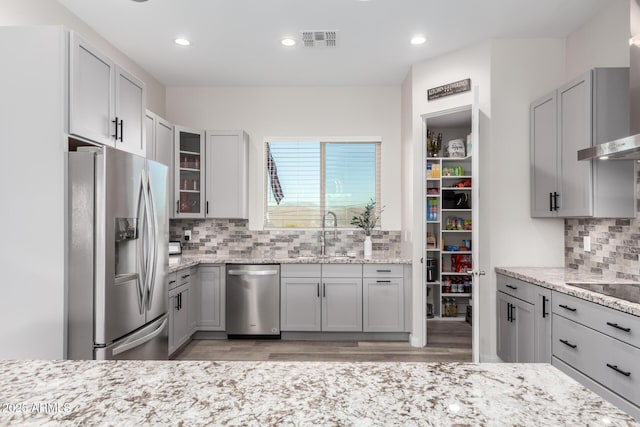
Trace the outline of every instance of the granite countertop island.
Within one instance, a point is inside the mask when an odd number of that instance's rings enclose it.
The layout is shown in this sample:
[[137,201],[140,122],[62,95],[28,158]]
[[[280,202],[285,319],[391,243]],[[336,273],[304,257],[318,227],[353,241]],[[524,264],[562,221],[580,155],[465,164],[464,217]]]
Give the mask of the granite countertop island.
[[[582,272],[574,269],[559,267],[496,267],[496,273],[501,274],[589,301],[640,317],[640,303],[636,302],[640,297],[640,283],[630,280],[614,278],[606,278],[600,275]],[[575,285],[591,285],[616,286],[622,298],[606,295],[592,290],[581,288]],[[599,286],[592,286],[594,290]]]
[[169,273],[200,264],[412,264],[411,259],[401,258],[373,257],[369,259],[347,256],[301,256],[285,258],[253,257],[222,257],[214,255],[184,253],[181,255],[171,255],[169,261]]
[[638,425],[632,418],[550,365],[546,364],[469,364],[290,362],[199,362],[141,361],[0,361],[0,425],[244,425],[489,425],[593,425]]

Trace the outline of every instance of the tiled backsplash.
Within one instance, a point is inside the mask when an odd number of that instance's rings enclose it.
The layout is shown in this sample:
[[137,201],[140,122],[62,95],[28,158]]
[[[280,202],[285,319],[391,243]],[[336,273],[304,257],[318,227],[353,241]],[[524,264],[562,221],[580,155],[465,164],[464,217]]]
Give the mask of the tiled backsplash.
[[[640,219],[635,218],[631,219],[565,219],[565,267],[601,274],[606,278],[625,278],[640,281]],[[588,254],[584,250],[583,237],[590,236],[591,250]],[[638,168],[637,187],[637,192],[640,192],[640,168]],[[640,194],[637,194],[639,210],[640,213]]]
[[[215,254],[220,256],[241,257],[265,257],[284,258],[302,256],[314,256],[320,254],[320,232],[316,230],[272,230],[256,231],[247,229],[247,220],[225,219],[182,219],[170,221],[170,239],[183,241],[184,251],[197,251],[203,254]],[[346,254],[362,257],[365,236],[362,230],[337,231],[337,239],[334,239],[333,229],[326,229],[326,254]],[[401,231],[373,231],[372,236],[373,257],[397,258],[401,256]],[[188,243],[183,240],[184,230],[192,230],[192,239]]]

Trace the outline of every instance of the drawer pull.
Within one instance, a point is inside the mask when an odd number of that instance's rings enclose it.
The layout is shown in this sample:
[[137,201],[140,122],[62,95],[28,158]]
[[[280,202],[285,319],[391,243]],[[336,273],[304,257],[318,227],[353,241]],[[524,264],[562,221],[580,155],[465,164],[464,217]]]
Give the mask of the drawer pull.
[[381,269],[383,270],[378,269],[377,271],[376,269],[376,272],[381,273],[391,273],[391,270],[387,269]]
[[630,332],[631,330],[631,328],[622,327],[616,323],[606,322],[606,324],[617,329],[627,332]]
[[576,312],[577,310],[576,308],[572,308],[566,305],[564,305],[560,304],[559,307],[563,308],[572,312]]
[[389,280],[376,280],[376,283],[391,283],[391,281]]
[[518,287],[510,285],[506,285],[507,288],[509,288],[513,290],[517,290],[518,288]]
[[569,343],[567,340],[560,339],[559,341],[564,344],[568,346],[573,349],[577,348],[577,345]]
[[173,280],[169,281],[169,285],[170,284],[176,283],[176,280]]
[[619,369],[617,365],[612,365],[608,363],[607,362],[606,366],[615,371],[628,377],[631,375],[631,372],[626,372]]
[[182,275],[181,278],[184,279],[190,277],[190,275],[188,274],[186,275]]

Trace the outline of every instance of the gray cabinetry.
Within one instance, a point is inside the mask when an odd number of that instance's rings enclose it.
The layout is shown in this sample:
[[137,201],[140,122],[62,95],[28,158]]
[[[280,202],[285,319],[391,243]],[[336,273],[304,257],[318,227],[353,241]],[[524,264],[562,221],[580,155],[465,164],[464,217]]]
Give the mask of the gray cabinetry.
[[174,130],[174,191],[175,199],[173,209],[175,218],[203,218],[205,214],[205,150],[204,131],[175,125]]
[[497,354],[505,362],[534,362],[549,363],[551,358],[550,352],[551,340],[551,291],[523,281],[498,274],[497,279]]
[[148,110],[145,117],[146,158],[150,159],[166,165],[168,169],[167,198],[169,202],[167,206],[169,218],[173,218],[176,210],[172,202],[174,199],[173,195],[174,189],[174,160],[173,162],[174,150],[173,140],[174,134],[173,125],[159,116]]
[[223,267],[219,266],[199,266],[198,271],[200,296],[197,304],[199,307],[198,314],[197,329],[204,331],[225,331],[225,294],[226,288],[224,285],[225,276],[223,273]]
[[[553,337],[552,348],[553,354],[552,363],[559,368],[637,417],[640,416],[640,374],[637,363],[640,358],[640,343],[638,339],[640,330],[640,318],[564,294],[553,292]],[[598,383],[592,388],[592,382]]]
[[173,353],[189,340],[192,334],[189,313],[191,309],[190,303],[191,293],[191,269],[185,269],[168,275],[167,279],[169,292],[169,355]]
[[281,331],[320,331],[322,327],[321,316],[321,264],[283,264],[281,268]]
[[212,218],[235,218],[248,219],[248,167],[249,137],[243,130],[227,131],[206,130],[206,136],[207,140],[206,147],[206,216]]
[[362,278],[351,277],[339,278],[327,278],[323,277],[322,290],[322,331],[362,331]]
[[363,332],[397,332],[404,331],[405,308],[403,276],[403,269],[401,265],[363,265]]
[[70,76],[69,133],[106,145],[111,146],[140,155],[145,156],[144,122],[146,102],[146,89],[143,82],[119,66],[92,46],[77,33],[71,32]]
[[531,128],[531,217],[635,217],[634,163],[630,161],[609,162],[596,160],[588,161],[577,161],[578,150],[621,137],[628,133],[629,104],[628,99],[629,72],[627,68],[596,68],[567,83],[552,93],[532,103],[530,108]]

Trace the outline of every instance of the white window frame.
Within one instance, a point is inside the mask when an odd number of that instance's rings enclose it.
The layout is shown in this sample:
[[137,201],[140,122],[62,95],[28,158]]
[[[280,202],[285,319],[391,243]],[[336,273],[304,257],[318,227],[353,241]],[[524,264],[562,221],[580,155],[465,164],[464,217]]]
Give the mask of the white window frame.
[[[262,157],[263,161],[262,176],[264,180],[262,188],[263,198],[263,205],[261,213],[261,225],[263,230],[271,230],[275,231],[282,230],[306,230],[317,231],[321,227],[271,227],[266,224],[266,212],[268,205],[269,178],[267,177],[266,154],[266,144],[269,142],[302,142],[339,143],[375,143],[379,144],[379,160],[376,165],[376,171],[378,183],[376,190],[376,210],[379,216],[381,208],[382,168],[382,136],[318,136],[290,137],[269,136],[263,138],[262,147]],[[339,227],[340,230],[347,231],[360,230],[356,227]],[[375,228],[379,230],[382,229],[382,217]],[[321,195],[324,191],[324,184],[321,179]],[[321,205],[325,202],[321,196]],[[324,150],[322,150],[322,157],[324,154]]]

